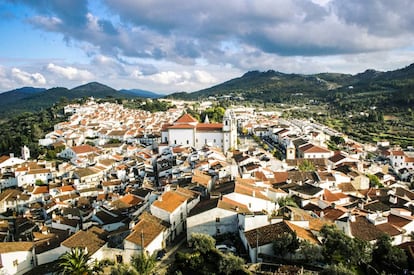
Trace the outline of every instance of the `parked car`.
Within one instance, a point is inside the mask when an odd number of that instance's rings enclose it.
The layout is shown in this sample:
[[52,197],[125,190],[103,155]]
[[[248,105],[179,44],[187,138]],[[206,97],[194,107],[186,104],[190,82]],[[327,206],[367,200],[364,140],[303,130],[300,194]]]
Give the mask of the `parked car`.
[[156,260],[158,261],[160,260],[165,256],[166,252],[163,248],[162,250],[159,250],[156,255]]
[[226,245],[227,244],[218,244],[217,246],[216,244],[216,249],[218,249],[220,251],[224,253],[228,253],[230,252],[234,254],[237,251],[235,247]]

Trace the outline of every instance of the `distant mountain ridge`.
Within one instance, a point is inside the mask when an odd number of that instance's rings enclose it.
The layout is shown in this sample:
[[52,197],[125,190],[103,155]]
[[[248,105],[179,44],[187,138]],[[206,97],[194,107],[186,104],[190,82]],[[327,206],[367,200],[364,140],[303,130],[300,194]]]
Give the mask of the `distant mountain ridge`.
[[[106,85],[96,82],[92,82],[70,89],[62,87],[57,87],[49,89],[41,88],[25,87],[2,93],[0,93],[0,118],[3,117],[28,111],[29,112],[35,112],[49,107],[63,98],[70,100],[87,97],[104,98],[127,98],[147,97],[144,92],[140,95],[118,91]],[[155,98],[156,94],[148,91],[145,92],[152,96],[147,98]]]
[[206,98],[210,96],[219,97],[225,95],[239,96],[249,100],[266,100],[270,102],[281,102],[295,95],[301,95],[308,99],[325,99],[327,95],[333,92],[345,90],[352,87],[354,92],[362,91],[364,89],[370,90],[375,89],[384,90],[388,89],[399,90],[414,86],[414,63],[404,68],[386,72],[382,72],[370,69],[355,75],[336,73],[322,73],[305,75],[303,74],[288,74],[272,70],[263,72],[255,71],[249,71],[240,77],[232,79],[212,87],[189,93],[181,92],[168,95],[167,98],[187,99],[189,100]]
[[134,95],[140,97],[147,98],[151,98],[155,99],[156,98],[161,98],[163,95],[158,94],[153,92],[139,89],[122,89],[118,91],[120,92],[129,95]]

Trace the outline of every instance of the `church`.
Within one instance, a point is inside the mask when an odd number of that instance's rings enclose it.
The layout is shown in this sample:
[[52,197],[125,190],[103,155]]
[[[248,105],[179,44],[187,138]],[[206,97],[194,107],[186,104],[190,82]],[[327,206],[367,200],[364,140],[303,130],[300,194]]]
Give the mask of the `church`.
[[190,146],[199,149],[205,145],[217,147],[221,148],[225,152],[231,149],[237,149],[237,124],[233,110],[227,109],[223,117],[223,123],[209,123],[208,116],[203,124],[189,114],[185,113],[172,124],[164,125],[161,132],[161,137],[162,143],[167,144],[170,146],[179,146],[177,145]]

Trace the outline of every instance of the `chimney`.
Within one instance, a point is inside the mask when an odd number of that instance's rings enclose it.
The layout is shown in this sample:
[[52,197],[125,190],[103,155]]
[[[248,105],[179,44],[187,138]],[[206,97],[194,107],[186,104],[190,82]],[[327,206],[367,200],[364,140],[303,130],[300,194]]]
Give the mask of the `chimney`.
[[158,197],[158,201],[162,202],[162,195],[161,195],[159,196]]
[[255,190],[252,191],[252,196],[255,197],[256,193],[255,195]]

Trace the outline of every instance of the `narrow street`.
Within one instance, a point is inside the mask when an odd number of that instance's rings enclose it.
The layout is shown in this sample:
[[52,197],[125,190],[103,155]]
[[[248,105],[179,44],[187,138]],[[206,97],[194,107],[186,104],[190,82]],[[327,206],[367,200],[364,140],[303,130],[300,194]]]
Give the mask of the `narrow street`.
[[168,268],[174,261],[175,259],[175,255],[179,249],[181,249],[185,248],[186,244],[186,234],[184,233],[177,237],[177,238],[171,245],[166,248],[166,253],[163,258],[159,261],[157,263],[154,274],[160,275],[164,275],[167,274]]

